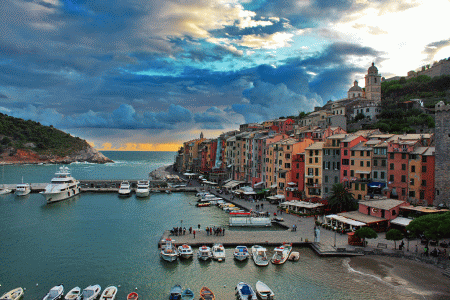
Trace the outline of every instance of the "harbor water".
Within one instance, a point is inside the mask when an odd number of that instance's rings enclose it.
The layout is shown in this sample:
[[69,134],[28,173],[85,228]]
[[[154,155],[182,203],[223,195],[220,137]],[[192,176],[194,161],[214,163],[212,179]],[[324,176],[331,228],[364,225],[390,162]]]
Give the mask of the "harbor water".
[[[265,267],[256,267],[252,261],[238,262],[232,259],[232,249],[226,249],[227,259],[223,262],[201,262],[196,259],[167,263],[160,258],[157,244],[164,230],[179,226],[196,228],[198,223],[203,228],[211,225],[228,227],[228,215],[216,207],[197,208],[193,205],[196,199],[194,194],[175,193],[171,194],[156,193],[145,199],[137,199],[134,195],[127,198],[120,198],[115,194],[84,193],[69,200],[48,205],[40,194],[32,194],[19,198],[12,194],[0,196],[0,295],[18,286],[26,288],[24,299],[42,299],[52,286],[63,283],[67,291],[76,286],[83,288],[93,284],[100,284],[102,288],[112,285],[120,286],[117,299],[125,299],[128,293],[136,291],[141,299],[167,299],[170,288],[176,284],[181,284],[183,288],[192,288],[198,300],[198,293],[202,286],[207,286],[216,293],[216,299],[235,299],[235,285],[243,280],[254,286],[257,280],[262,280],[276,292],[276,299],[424,299],[408,291],[382,282],[373,276],[366,276],[352,269],[347,258],[320,258],[308,248],[293,249],[300,252],[300,261]],[[150,171],[173,162],[174,153],[154,152],[104,152],[117,163],[104,165],[86,164],[73,164],[69,166],[76,179],[146,179]],[[4,166],[2,171],[3,183],[20,183],[23,175],[25,182],[49,182],[57,167],[53,165],[26,165],[22,166]],[[268,249],[271,255],[274,249]]]

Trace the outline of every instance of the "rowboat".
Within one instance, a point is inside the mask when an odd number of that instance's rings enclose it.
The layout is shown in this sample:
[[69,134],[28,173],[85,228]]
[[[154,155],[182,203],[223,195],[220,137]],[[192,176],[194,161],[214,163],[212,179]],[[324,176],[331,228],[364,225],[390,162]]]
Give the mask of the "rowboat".
[[274,264],[284,264],[288,258],[292,250],[292,244],[283,243],[283,245],[281,246],[276,247],[274,250],[275,252],[272,258],[271,262]]
[[291,261],[298,261],[300,257],[298,256],[300,256],[299,252],[291,252],[291,254],[290,254],[288,259]]
[[81,298],[81,288],[79,287],[74,287],[65,295],[64,299],[67,300],[80,300]]
[[188,288],[189,289],[185,289],[181,295],[181,299],[184,300],[193,300],[195,296],[193,291]]
[[270,300],[274,299],[275,294],[274,293],[266,284],[260,281],[257,281],[256,286],[255,284],[256,293],[261,299],[266,300]]
[[127,296],[127,300],[138,300],[138,294],[135,292],[131,292],[133,293],[129,293]]
[[91,285],[85,288],[82,292],[82,300],[92,300],[97,299],[101,291],[101,286],[97,284],[95,285]]
[[171,288],[170,293],[169,299],[172,300],[177,300],[181,299],[182,288],[181,285],[177,284]]
[[49,293],[42,299],[44,300],[56,300],[61,298],[64,292],[64,288],[62,284],[58,286],[54,286],[54,287],[50,289]]
[[239,299],[242,300],[257,300],[257,297],[255,292],[251,287],[250,285],[244,282],[239,282],[236,287],[236,293]]
[[117,287],[113,286],[108,286],[103,292],[100,298],[100,300],[114,300],[116,296],[118,289]]
[[214,294],[210,289],[206,287],[202,287],[202,289],[200,291],[200,299],[203,300],[215,300],[215,298]]
[[0,299],[3,300],[16,300],[20,299],[23,295],[24,292],[22,288],[20,287],[15,289],[14,289],[2,295]]

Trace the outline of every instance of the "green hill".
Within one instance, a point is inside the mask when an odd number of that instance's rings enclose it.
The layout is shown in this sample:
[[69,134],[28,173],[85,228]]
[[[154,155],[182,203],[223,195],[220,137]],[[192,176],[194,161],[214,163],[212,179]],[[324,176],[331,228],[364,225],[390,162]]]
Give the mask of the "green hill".
[[15,149],[30,150],[40,155],[58,156],[63,157],[90,147],[90,146],[86,141],[54,128],[51,126],[44,126],[37,122],[16,118],[0,113],[0,153],[4,153],[8,149]]

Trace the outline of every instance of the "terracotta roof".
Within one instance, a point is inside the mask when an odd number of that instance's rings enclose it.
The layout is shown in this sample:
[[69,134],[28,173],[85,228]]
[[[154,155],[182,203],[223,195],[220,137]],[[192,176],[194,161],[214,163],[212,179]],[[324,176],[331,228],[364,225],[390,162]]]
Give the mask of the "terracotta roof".
[[405,201],[390,199],[386,199],[384,200],[380,200],[364,201],[360,201],[359,204],[361,204],[366,205],[366,206],[380,209],[389,210],[398,206],[404,203],[405,203]]
[[356,221],[363,222],[367,224],[371,223],[375,223],[383,221],[386,221],[386,219],[384,219],[377,217],[369,215],[364,214],[359,212],[360,211],[352,211],[350,212],[338,213],[339,216],[343,216],[354,220]]

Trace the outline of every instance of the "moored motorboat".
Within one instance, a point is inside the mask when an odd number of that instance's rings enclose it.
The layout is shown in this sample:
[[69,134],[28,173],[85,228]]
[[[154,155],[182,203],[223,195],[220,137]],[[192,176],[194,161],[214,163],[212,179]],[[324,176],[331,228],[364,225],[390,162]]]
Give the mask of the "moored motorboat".
[[200,299],[203,300],[215,300],[215,296],[213,292],[208,288],[206,287],[202,287],[202,289],[200,291]]
[[275,294],[274,293],[266,284],[260,281],[257,281],[255,288],[257,296],[263,300],[270,300],[274,299]]
[[104,289],[103,293],[101,295],[100,300],[114,300],[116,296],[118,289],[116,286],[108,286],[108,287]]
[[22,179],[22,183],[16,185],[15,194],[17,196],[24,196],[30,194],[31,190],[31,187],[29,183],[23,183],[23,177]]
[[267,249],[263,247],[258,245],[254,245],[253,247],[252,245],[251,252],[252,258],[254,262],[257,266],[267,266],[269,263],[269,261],[267,257]]
[[204,245],[200,247],[197,253],[198,259],[203,260],[208,260],[212,257],[211,248],[205,245]]
[[181,285],[177,284],[178,285],[173,286],[170,291],[169,300],[177,300],[181,299],[182,289]]
[[212,248],[212,258],[220,262],[223,261],[225,261],[226,255],[225,249],[223,245],[221,244],[214,244]]
[[82,296],[81,300],[92,300],[96,299],[99,295],[101,291],[101,286],[97,284],[95,285],[91,285],[82,290]]
[[122,182],[119,188],[118,192],[119,196],[129,196],[131,193],[131,187],[129,182],[127,181],[122,181]]
[[300,257],[298,256],[300,256],[299,252],[291,252],[291,254],[290,254],[288,259],[291,261],[298,261]]
[[11,193],[12,191],[13,190],[3,187],[5,188],[1,188],[0,191],[0,195],[7,194]]
[[195,296],[193,291],[191,289],[187,288],[188,289],[185,289],[181,295],[181,299],[184,300],[193,300]]
[[42,299],[44,300],[56,300],[62,298],[62,296],[64,292],[64,288],[62,284],[61,285],[55,286],[54,287],[50,289],[49,293]]
[[248,248],[245,246],[237,246],[234,251],[233,254],[235,259],[239,261],[241,261],[246,260],[249,256]]
[[183,258],[188,259],[193,257],[193,252],[191,246],[186,244],[185,244],[178,246],[178,252],[179,256]]
[[271,260],[272,263],[275,264],[284,264],[289,257],[290,254],[292,250],[292,244],[283,243],[283,245],[279,246],[274,249],[274,253],[275,252]]
[[160,254],[161,258],[165,260],[166,261],[171,262],[176,260],[178,256],[178,252],[176,248],[173,244],[174,241],[170,238],[165,238],[167,239],[163,240],[164,244],[161,249]]
[[19,288],[14,289],[6,293],[1,296],[0,300],[18,300],[23,296],[24,292],[23,288],[19,287]]
[[133,293],[129,293],[127,296],[127,300],[138,300],[138,294],[135,292],[131,292]]
[[62,166],[55,174],[55,178],[52,178],[51,183],[47,185],[44,191],[39,193],[44,196],[47,202],[50,203],[64,200],[80,194],[80,185],[79,181],[72,177],[69,168]]
[[149,181],[147,180],[141,180],[137,182],[137,187],[135,193],[136,193],[136,197],[140,197],[143,198],[148,197],[150,193],[149,186]]
[[196,206],[199,207],[206,207],[211,205],[211,203],[209,202],[204,202],[200,203],[197,203]]
[[239,299],[242,300],[257,300],[257,297],[255,292],[250,285],[244,282],[239,282],[236,287],[236,293]]
[[74,287],[65,295],[64,299],[67,300],[80,300],[81,298],[81,288],[79,287]]

